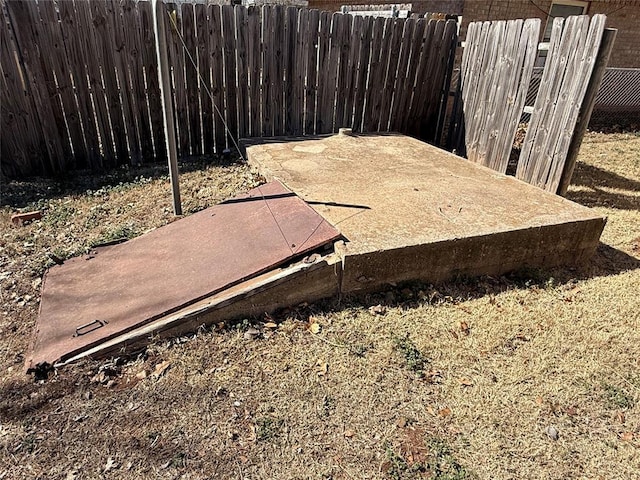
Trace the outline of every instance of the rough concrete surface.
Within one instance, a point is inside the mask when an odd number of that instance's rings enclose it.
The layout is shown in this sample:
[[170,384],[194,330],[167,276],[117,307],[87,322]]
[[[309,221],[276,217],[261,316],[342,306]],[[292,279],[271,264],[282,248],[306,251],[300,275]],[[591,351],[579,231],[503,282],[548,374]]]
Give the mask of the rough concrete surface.
[[279,179],[341,231],[347,239],[343,252],[344,266],[343,292],[372,290],[386,283],[408,280],[442,281],[458,274],[496,274],[526,266],[541,267],[575,263],[585,260],[594,252],[606,219],[587,208],[476,164],[413,138],[400,135],[335,135],[311,140],[285,141],[271,140],[261,144],[246,143],[247,160],[268,179]]

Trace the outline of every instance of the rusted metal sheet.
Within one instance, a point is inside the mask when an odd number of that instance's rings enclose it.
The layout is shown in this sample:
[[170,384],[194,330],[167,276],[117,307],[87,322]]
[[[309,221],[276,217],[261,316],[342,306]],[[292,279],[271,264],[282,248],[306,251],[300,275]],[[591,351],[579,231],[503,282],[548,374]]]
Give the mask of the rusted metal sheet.
[[46,274],[42,289],[42,296],[33,349],[26,362],[27,370],[45,362],[50,365],[148,322],[152,321],[231,286],[281,265],[291,259],[327,244],[340,237],[339,232],[302,200],[278,182],[271,182],[222,204],[207,209],[119,245],[97,248],[88,255],[68,260],[62,265],[52,267]]

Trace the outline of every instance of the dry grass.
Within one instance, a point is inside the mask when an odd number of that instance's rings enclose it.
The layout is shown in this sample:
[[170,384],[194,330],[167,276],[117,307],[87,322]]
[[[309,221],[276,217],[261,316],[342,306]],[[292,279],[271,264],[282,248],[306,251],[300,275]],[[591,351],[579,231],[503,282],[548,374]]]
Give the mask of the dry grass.
[[[410,285],[359,300],[298,307],[274,316],[278,329],[264,328],[264,318],[253,321],[263,333],[257,340],[243,334],[248,322],[150,347],[137,359],[107,363],[89,362],[60,370],[46,381],[37,383],[22,374],[22,363],[37,313],[39,279],[50,251],[67,256],[108,237],[137,234],[171,220],[168,182],[151,171],[136,180],[130,171],[110,180],[116,187],[85,186],[82,179],[56,193],[54,183],[41,182],[27,187],[37,190],[32,200],[19,195],[5,196],[13,205],[45,208],[45,219],[21,228],[8,227],[11,207],[0,210],[2,301],[0,328],[0,478],[195,478],[444,479],[637,478],[640,470],[640,309],[637,298],[640,276],[640,136],[631,134],[587,135],[570,197],[610,217],[597,255],[585,269],[522,273],[508,277],[467,280],[436,286]],[[196,166],[181,177],[188,210],[196,210],[253,185],[255,179],[241,166]],[[65,193],[77,182],[94,193]],[[317,322],[322,330],[314,335],[307,327]],[[4,194],[21,191],[13,184]]]

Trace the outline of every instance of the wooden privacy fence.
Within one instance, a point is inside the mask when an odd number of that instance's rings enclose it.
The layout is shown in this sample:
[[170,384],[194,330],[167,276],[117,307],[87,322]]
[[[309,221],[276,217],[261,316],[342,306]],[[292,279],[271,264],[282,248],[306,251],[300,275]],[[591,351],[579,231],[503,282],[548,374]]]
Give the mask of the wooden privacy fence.
[[[209,5],[204,3],[169,3],[159,6],[169,34],[168,45],[179,156],[208,154],[229,146],[239,137],[326,134],[346,126],[358,131],[400,131],[435,143],[441,135],[458,32],[454,21],[364,17],[279,6],[250,7]],[[2,105],[2,171],[9,176],[61,172],[73,168],[99,168],[164,159],[165,147],[151,7],[150,1],[35,1],[7,0],[0,27],[3,81],[0,90]]]
[[[517,178],[552,192],[564,194],[570,181],[579,147],[590,116],[616,31],[604,31],[605,15],[595,15],[590,20],[588,15],[554,19],[548,54],[515,173]],[[460,81],[449,131],[448,146],[462,153],[466,150],[469,159],[504,173],[507,169],[516,130],[523,111],[535,61],[540,24],[539,19],[473,23],[469,25],[460,73]]]

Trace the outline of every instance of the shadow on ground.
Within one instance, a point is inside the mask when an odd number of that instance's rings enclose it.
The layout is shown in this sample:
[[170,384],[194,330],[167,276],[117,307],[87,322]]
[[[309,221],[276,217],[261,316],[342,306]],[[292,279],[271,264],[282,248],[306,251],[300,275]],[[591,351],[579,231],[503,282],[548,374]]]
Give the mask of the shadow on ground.
[[[94,172],[85,170],[70,172],[62,176],[50,178],[38,177],[33,177],[20,180],[11,180],[3,184],[0,194],[0,206],[6,206],[16,209],[25,208],[39,201],[53,199],[69,195],[76,195],[83,194],[90,190],[113,187],[123,184],[134,184],[145,179],[168,179],[169,172],[166,164],[159,163],[136,166],[125,165],[107,172]],[[213,165],[222,167],[242,164],[244,160],[235,152],[228,157],[220,156],[203,156],[182,158],[179,163],[179,172],[184,173],[203,170]]]
[[572,180],[572,185],[583,187],[588,187],[588,190],[569,191],[567,195],[568,199],[589,207],[598,207],[613,208],[623,210],[640,210],[640,197],[625,193],[614,193],[602,189],[615,189],[630,192],[640,192],[640,181],[624,177],[617,174],[588,164],[578,163]]

